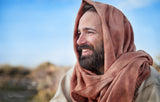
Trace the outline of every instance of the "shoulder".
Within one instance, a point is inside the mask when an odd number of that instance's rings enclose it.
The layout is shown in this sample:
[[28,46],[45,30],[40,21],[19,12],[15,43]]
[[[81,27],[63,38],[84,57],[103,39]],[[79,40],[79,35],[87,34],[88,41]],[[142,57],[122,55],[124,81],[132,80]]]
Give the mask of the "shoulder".
[[138,91],[138,95],[136,101],[137,102],[160,102],[160,75],[152,66],[151,69],[151,73],[149,77],[142,83]]
[[147,80],[144,81],[146,82],[144,82],[146,87],[149,85],[160,85],[160,75],[156,69],[152,67],[151,68],[151,73]]
[[60,82],[57,90],[55,95],[51,100],[50,102],[71,102],[70,93],[70,82],[74,68],[72,67],[62,78]]

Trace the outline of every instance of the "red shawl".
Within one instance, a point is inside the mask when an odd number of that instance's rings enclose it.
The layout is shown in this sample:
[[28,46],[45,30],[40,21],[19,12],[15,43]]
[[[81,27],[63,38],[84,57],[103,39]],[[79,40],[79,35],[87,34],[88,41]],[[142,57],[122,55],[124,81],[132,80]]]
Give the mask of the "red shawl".
[[96,74],[81,67],[78,61],[77,61],[76,65],[75,65],[73,74],[71,80],[70,86],[71,86],[70,90],[70,94],[73,102],[132,102],[136,91],[140,85],[150,74],[150,65],[152,65],[152,58],[148,54],[143,51],[136,51],[135,48],[133,32],[130,22],[128,20],[122,12],[116,8],[110,5],[92,1],[88,0],[83,0],[80,8],[75,22],[74,35],[74,49],[76,54],[77,60],[78,60],[79,56],[78,54],[77,47],[78,46],[76,42],[78,38],[77,37],[77,30],[79,22],[79,21],[82,15],[82,10],[83,6],[87,3],[93,6],[96,10],[100,18],[102,23],[104,52],[104,74],[102,75],[96,75]]

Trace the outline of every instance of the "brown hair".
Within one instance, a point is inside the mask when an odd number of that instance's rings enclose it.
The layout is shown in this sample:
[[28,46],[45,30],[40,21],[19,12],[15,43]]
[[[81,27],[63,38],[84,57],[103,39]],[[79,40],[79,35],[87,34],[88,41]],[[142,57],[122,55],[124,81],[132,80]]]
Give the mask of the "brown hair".
[[88,11],[97,12],[95,8],[91,5],[87,3],[86,3],[83,8],[82,11],[82,15],[86,12]]

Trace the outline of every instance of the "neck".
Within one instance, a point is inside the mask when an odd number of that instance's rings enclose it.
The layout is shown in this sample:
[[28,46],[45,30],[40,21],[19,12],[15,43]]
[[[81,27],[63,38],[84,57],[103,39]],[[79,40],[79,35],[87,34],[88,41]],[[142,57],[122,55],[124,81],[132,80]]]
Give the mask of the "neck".
[[100,75],[104,74],[104,66],[99,67],[97,70],[92,70],[92,72],[98,75]]
[[104,66],[101,66],[99,69],[99,71],[101,75],[104,74]]

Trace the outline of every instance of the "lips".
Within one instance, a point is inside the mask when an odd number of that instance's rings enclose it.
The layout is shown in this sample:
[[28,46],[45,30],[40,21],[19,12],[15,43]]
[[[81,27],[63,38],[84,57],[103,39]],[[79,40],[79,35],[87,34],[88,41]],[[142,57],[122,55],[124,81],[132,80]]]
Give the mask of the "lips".
[[93,51],[93,46],[86,44],[79,46],[78,44],[77,51],[78,51],[80,56],[84,56],[91,55]]
[[82,55],[86,55],[84,56],[89,55],[93,52],[89,49],[82,49]]

